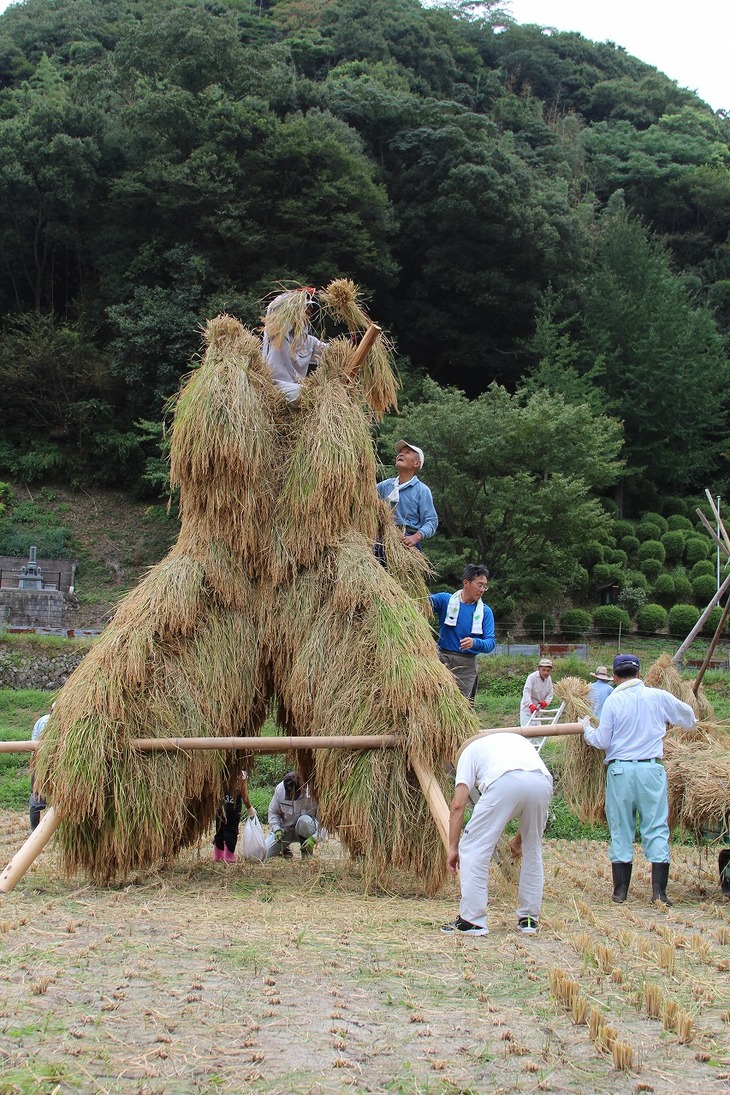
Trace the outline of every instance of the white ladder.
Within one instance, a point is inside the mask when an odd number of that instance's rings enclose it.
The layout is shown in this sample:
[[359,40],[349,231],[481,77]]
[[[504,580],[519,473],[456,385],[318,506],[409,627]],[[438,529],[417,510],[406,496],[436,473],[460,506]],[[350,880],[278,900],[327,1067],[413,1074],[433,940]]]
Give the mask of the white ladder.
[[[539,708],[532,713],[527,726],[552,726],[558,723],[561,716],[565,708],[565,702],[561,702],[557,707]],[[541,738],[533,738],[527,739],[532,742],[538,753],[540,753],[548,735]]]

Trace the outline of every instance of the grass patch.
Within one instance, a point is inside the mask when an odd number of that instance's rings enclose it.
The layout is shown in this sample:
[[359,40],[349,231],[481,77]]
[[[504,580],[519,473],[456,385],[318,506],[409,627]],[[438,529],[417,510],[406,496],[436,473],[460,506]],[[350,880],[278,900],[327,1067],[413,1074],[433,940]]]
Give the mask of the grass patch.
[[[21,741],[30,739],[35,721],[49,710],[55,694],[40,690],[0,690],[0,741]],[[0,809],[27,810],[30,791],[29,753],[9,754],[2,753],[0,757]]]

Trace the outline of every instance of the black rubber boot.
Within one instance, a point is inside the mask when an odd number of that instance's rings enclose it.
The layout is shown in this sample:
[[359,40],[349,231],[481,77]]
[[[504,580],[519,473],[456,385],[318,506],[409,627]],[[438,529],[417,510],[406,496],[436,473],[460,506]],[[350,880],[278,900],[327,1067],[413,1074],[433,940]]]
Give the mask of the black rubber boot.
[[652,904],[658,901],[672,908],[672,903],[668,898],[666,894],[666,889],[669,873],[669,862],[664,863],[652,863]]
[[719,854],[718,864],[720,876],[720,882],[722,893],[730,898],[730,849],[723,849]]
[[612,900],[617,903],[622,903],[626,900],[629,888],[632,872],[632,862],[625,863],[621,862],[612,863],[612,869],[614,888]]

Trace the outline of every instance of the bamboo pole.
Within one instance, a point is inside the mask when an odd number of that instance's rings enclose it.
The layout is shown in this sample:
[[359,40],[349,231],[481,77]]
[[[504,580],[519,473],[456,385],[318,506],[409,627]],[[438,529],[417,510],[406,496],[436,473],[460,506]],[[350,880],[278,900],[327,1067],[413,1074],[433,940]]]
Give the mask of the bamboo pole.
[[[397,735],[345,735],[343,736],[258,737],[148,738],[131,739],[129,744],[132,749],[142,752],[210,750],[243,751],[272,754],[301,750],[313,750],[325,748],[337,748],[359,750],[396,748],[402,741]],[[558,724],[545,726],[513,727],[499,727],[484,729],[480,734],[507,733],[517,733],[528,738],[535,738],[582,733],[582,724]],[[40,741],[0,741],[0,753],[13,753],[34,752],[39,748]]]
[[718,591],[713,597],[708,605],[686,638],[672,658],[672,664],[678,663],[685,652],[699,633],[704,625],[712,610],[718,602],[730,588],[730,576],[729,574]]
[[445,849],[448,853],[449,845],[449,808],[439,785],[431,769],[419,759],[412,757],[409,762],[418,779]]
[[382,329],[376,324],[371,324],[365,331],[348,364],[346,370],[346,375],[352,377],[363,365],[368,353],[376,340],[382,333]]
[[46,808],[45,814],[39,824],[8,864],[0,877],[0,893],[10,893],[25,874],[37,857],[46,846],[54,834],[60,823],[61,817],[51,806]]
[[698,507],[695,511],[708,532],[719,548],[723,551],[726,556],[730,557],[730,550],[722,539],[718,537],[718,536],[703,512]]
[[717,525],[722,535],[727,552],[730,554],[730,538],[728,534],[712,495],[708,488],[706,488],[705,493],[714,516],[715,516]]
[[709,664],[712,656],[720,638],[730,610],[730,596],[721,615],[721,617],[705,657],[694,682],[692,688],[694,695],[697,696],[701,682]]

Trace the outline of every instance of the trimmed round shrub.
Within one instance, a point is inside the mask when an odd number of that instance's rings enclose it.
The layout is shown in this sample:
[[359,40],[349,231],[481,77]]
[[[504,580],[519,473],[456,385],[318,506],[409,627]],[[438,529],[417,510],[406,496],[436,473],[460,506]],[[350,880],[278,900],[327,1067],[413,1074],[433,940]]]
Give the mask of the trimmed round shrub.
[[590,541],[584,548],[581,554],[581,562],[585,567],[590,568],[603,561],[604,557],[604,545],[597,541]]
[[662,605],[654,603],[647,603],[641,607],[637,613],[636,619],[637,631],[647,634],[653,634],[666,627],[667,619],[667,611]]
[[623,568],[628,564],[628,557],[625,551],[618,549],[606,549],[604,556],[604,562],[611,564],[617,564]]
[[675,530],[692,531],[694,527],[691,521],[686,516],[678,514],[673,514],[667,518],[667,522],[668,530],[672,531]]
[[653,595],[658,601],[668,606],[675,601],[675,583],[673,577],[666,572],[662,572],[657,577],[653,586]]
[[637,525],[635,533],[640,541],[653,540],[658,540],[665,530],[659,525],[654,523],[642,521]]
[[667,531],[668,526],[667,519],[663,516],[656,512],[648,512],[643,513],[640,524],[650,523],[657,525],[663,532]]
[[568,610],[561,615],[560,620],[560,629],[562,634],[568,638],[576,639],[585,637],[591,626],[592,620],[589,612],[581,609],[572,608]]
[[620,519],[615,521],[612,527],[613,533],[618,543],[624,536],[631,536],[635,535],[635,527],[633,522],[625,519]]
[[593,627],[603,634],[614,635],[618,634],[619,628],[623,631],[628,631],[631,623],[630,618],[625,610],[616,605],[604,605],[596,609],[593,614]]
[[662,564],[666,557],[666,551],[660,540],[647,540],[640,544],[638,555],[639,560],[643,561],[650,558],[659,560]]
[[650,557],[642,561],[640,565],[640,569],[650,582],[654,582],[663,568],[662,562],[658,559]]
[[683,498],[672,496],[667,496],[662,501],[662,510],[667,519],[668,527],[681,527],[671,525],[673,518],[680,515],[686,518],[688,510],[688,502]]
[[683,557],[685,548],[685,534],[680,530],[666,531],[661,538],[661,542],[665,550],[665,557],[667,561],[674,564],[680,562]]
[[692,595],[692,583],[683,569],[677,569],[671,574],[674,584],[675,599],[680,602],[688,602]]
[[697,536],[692,536],[687,538],[685,546],[685,562],[690,566],[701,560],[707,559],[711,548],[710,542],[705,540]]
[[556,629],[556,623],[554,618],[546,613],[536,612],[532,612],[525,615],[523,619],[523,630],[529,635],[537,635],[542,636],[543,632],[547,635],[553,635]]
[[645,574],[639,570],[628,570],[625,575],[625,584],[635,586],[641,589],[645,592],[648,592],[649,588],[649,582]]
[[692,593],[696,603],[703,607],[710,602],[717,591],[717,586],[716,579],[714,575],[701,574],[692,580]]
[[640,544],[640,542],[638,538],[632,534],[622,537],[620,541],[621,547],[629,556],[635,555],[638,551]]
[[716,575],[716,566],[715,562],[709,559],[703,559],[694,564],[690,573],[690,578],[693,579],[701,575]]
[[692,629],[696,624],[700,615],[700,610],[693,605],[685,604],[676,604],[669,610],[668,623],[668,628],[671,636],[683,639],[688,636]]
[[627,584],[621,590],[618,600],[619,607],[625,610],[632,619],[635,616],[638,610],[645,604],[647,599],[644,590],[638,587]]
[[[719,606],[715,606],[711,611],[701,630],[702,635],[708,637],[713,637],[720,622],[723,609]],[[724,635],[728,633],[730,621],[726,620],[722,633]]]
[[622,580],[624,576],[624,572],[622,567],[616,564],[602,563],[598,563],[593,568],[593,577],[599,583],[604,583],[615,579]]

